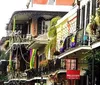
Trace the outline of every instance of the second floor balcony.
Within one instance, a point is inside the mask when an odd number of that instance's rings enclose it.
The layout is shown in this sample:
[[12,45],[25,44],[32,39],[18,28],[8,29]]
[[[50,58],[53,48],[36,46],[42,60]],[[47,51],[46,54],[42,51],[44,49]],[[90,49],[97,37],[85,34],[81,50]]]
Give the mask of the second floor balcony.
[[65,59],[60,59],[62,60],[58,59],[55,59],[57,60],[44,60],[40,62],[40,65],[38,69],[34,69],[34,68],[30,70],[26,70],[28,80],[29,79],[31,79],[32,78],[41,76],[48,77],[48,75],[49,75],[56,72],[58,69],[58,73],[62,72],[66,73],[66,66],[65,62],[66,64]]
[[36,38],[37,36],[42,35],[46,33],[47,33],[48,29],[50,25],[50,21],[53,17],[57,16],[61,16],[61,17],[65,15],[67,13],[65,12],[60,12],[56,11],[58,12],[44,11],[28,10],[21,10],[14,12],[7,26],[6,31],[7,29],[7,35],[10,36],[11,36],[16,39],[13,41],[16,42],[19,40],[20,42],[25,41],[25,39],[33,40],[32,39],[32,38]]

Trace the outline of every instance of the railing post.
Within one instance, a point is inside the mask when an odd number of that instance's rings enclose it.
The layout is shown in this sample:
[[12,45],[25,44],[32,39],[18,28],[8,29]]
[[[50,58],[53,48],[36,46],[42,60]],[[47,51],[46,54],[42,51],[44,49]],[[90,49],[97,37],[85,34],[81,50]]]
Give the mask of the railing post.
[[89,85],[88,74],[87,76],[87,85]]
[[91,43],[90,38],[90,34],[89,37],[88,46],[90,46],[90,41]]

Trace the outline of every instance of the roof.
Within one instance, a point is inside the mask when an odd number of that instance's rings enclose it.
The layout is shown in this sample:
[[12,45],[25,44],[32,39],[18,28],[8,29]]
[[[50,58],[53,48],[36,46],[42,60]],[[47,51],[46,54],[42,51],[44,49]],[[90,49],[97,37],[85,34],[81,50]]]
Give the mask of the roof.
[[10,29],[14,18],[16,19],[16,23],[27,22],[25,21],[32,19],[30,18],[35,18],[44,17],[46,19],[50,19],[56,16],[61,16],[61,17],[65,15],[67,12],[68,11],[62,12],[64,11],[60,12],[62,11],[50,11],[38,10],[27,9],[23,10],[19,10],[14,12],[11,17],[10,21],[9,21],[7,26],[6,29]]

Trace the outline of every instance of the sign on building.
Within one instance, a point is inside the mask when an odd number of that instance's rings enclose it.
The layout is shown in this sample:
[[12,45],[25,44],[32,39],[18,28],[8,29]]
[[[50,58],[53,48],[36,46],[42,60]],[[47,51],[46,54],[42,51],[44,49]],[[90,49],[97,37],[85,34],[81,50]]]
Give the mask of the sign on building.
[[68,79],[80,79],[80,70],[67,70],[66,77]]
[[80,79],[80,70],[77,70],[77,59],[75,58],[76,59],[71,58],[73,59],[66,59],[66,79]]

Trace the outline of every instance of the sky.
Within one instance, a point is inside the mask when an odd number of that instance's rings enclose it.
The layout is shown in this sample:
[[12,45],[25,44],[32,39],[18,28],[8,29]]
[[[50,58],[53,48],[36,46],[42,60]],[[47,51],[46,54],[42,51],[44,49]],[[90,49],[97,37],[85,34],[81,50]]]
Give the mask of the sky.
[[27,0],[1,0],[0,3],[0,40],[1,38],[6,36],[6,29],[5,31],[6,25],[9,21],[14,11],[19,10],[27,8],[26,7]]

